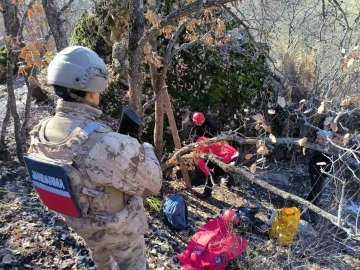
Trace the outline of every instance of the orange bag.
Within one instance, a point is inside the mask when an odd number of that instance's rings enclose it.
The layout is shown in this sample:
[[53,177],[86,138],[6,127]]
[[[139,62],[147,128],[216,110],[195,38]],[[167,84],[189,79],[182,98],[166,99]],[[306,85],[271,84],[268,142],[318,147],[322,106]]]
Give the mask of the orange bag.
[[279,243],[283,246],[287,246],[291,244],[294,237],[298,229],[299,224],[300,220],[300,210],[296,207],[292,207],[290,208],[282,208],[276,211],[275,216],[271,224],[270,236],[278,238]]

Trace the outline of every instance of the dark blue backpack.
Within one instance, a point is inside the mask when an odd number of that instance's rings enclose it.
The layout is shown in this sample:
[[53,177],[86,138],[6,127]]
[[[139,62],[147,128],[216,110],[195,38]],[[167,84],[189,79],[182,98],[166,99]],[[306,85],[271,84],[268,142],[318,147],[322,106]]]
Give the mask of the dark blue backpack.
[[163,211],[163,217],[164,223],[171,227],[172,229],[181,230],[185,230],[187,227],[188,215],[188,211],[187,206],[184,200],[180,195],[176,194],[171,194],[167,199],[164,204]]

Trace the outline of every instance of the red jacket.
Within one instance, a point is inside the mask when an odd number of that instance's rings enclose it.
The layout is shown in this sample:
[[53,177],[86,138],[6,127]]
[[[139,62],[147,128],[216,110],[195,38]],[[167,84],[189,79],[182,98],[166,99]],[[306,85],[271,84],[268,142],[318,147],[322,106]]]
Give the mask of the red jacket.
[[[198,153],[209,154],[213,154],[219,157],[222,162],[227,163],[225,164],[230,163],[233,159],[239,155],[238,151],[233,147],[226,142],[216,142],[214,143],[197,147],[196,150]],[[195,161],[196,163],[205,175],[210,175],[210,169],[206,166],[206,162],[202,159],[199,159]],[[199,137],[196,142],[200,142],[209,139],[205,137]]]

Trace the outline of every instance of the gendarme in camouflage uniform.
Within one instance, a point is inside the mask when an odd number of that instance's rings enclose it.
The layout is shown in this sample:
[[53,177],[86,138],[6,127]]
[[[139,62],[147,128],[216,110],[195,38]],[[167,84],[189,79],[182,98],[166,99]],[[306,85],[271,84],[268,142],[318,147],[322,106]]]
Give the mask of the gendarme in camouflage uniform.
[[[31,132],[31,144],[28,155],[46,161],[60,162],[72,164],[67,174],[69,181],[82,214],[81,218],[62,215],[70,227],[78,234],[83,237],[91,251],[93,259],[99,269],[128,269],[139,270],[147,268],[145,243],[143,235],[148,229],[145,211],[143,205],[143,196],[159,193],[162,180],[162,175],[159,163],[153,152],[153,147],[147,143],[141,144],[134,138],[114,132],[104,124],[99,124],[89,136],[81,136],[83,130],[92,123],[97,122],[102,112],[93,106],[97,106],[99,101],[98,94],[104,91],[108,80],[107,72],[104,62],[92,51],[83,47],[69,47],[60,52],[49,65],[48,80],[49,84],[53,85],[56,92],[62,99],[58,100],[55,116],[41,121]],[[71,168],[76,168],[78,175],[74,174]]]

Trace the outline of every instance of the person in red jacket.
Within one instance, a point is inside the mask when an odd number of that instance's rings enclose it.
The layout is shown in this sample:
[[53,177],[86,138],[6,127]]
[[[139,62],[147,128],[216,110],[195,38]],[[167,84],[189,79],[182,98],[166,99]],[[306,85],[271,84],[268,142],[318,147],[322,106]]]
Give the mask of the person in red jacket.
[[191,120],[194,126],[190,132],[190,136],[189,137],[192,142],[196,142],[199,137],[203,137],[210,138],[216,137],[219,133],[219,131],[217,125],[215,121],[212,117],[201,112],[195,112],[192,116]]
[[[196,186],[205,185],[203,196],[212,197],[212,191],[213,183],[211,180],[211,176],[215,182],[219,182],[221,176],[226,187],[230,189],[234,180],[232,176],[227,174],[218,166],[212,162],[201,159],[196,161],[201,171],[196,173],[194,177],[191,179],[192,185]],[[191,118],[194,125],[189,137],[192,142],[198,142],[206,140],[206,139],[216,137],[219,133],[217,125],[213,118],[201,112],[195,112]],[[211,153],[216,155],[220,158],[222,162],[228,163],[238,158],[239,154],[237,150],[231,146],[222,142],[214,143],[197,148],[197,151],[206,154]]]

